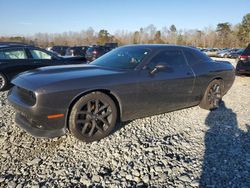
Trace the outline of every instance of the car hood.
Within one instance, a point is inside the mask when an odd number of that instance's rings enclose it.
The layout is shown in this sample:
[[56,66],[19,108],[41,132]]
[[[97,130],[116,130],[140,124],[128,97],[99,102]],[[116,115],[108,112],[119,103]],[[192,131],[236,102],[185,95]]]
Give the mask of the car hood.
[[74,83],[74,81],[81,79],[83,84],[85,79],[87,79],[91,80],[92,78],[96,79],[97,77],[101,77],[115,74],[119,74],[123,72],[120,70],[113,69],[92,65],[67,65],[65,66],[56,66],[44,67],[25,72],[20,74],[12,80],[13,84],[27,89],[34,90],[47,85],[56,85],[66,83]]

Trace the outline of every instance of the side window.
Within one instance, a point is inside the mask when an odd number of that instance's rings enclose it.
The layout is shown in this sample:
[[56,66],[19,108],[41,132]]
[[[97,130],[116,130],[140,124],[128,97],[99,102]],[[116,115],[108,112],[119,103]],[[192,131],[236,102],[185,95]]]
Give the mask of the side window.
[[151,61],[150,66],[154,66],[159,63],[164,63],[168,65],[172,68],[175,69],[181,69],[183,67],[187,66],[186,61],[182,53],[182,51],[178,50],[166,50],[161,52],[151,59]]
[[52,59],[52,56],[42,51],[38,50],[30,50],[31,54],[34,60],[35,59]]
[[5,56],[4,52],[2,51],[0,51],[0,59],[6,59]]
[[27,59],[27,57],[24,49],[8,49],[0,51],[0,59]]
[[201,59],[191,52],[190,52],[186,50],[185,49],[184,53],[186,57],[189,64],[190,65],[192,65],[197,64],[201,62]]

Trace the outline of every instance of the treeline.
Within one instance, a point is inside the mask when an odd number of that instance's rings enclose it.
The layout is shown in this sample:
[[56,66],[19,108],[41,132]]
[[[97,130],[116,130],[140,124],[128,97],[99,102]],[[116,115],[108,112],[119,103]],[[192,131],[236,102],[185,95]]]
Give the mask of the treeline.
[[166,44],[171,44],[186,45],[205,48],[208,47],[215,47],[220,48],[231,47],[229,48],[238,47],[245,47],[250,41],[250,13],[243,17],[242,22],[236,25],[233,25],[227,22],[223,23],[218,23],[216,28],[211,27],[207,27],[202,30],[192,30],[178,29],[174,24],[169,27],[164,27],[160,29],[156,28],[153,24],[133,32],[124,30],[120,30],[115,32],[116,33],[111,34],[106,30],[104,29],[97,32],[92,28],[85,29],[79,32],[67,32],[54,34],[42,33],[38,33],[31,36],[25,37],[21,36],[11,37],[0,37],[0,41],[5,42],[3,41],[21,42],[35,45],[43,47],[58,45],[68,45],[72,46],[77,45],[82,45],[103,44],[107,42],[116,42],[121,45],[128,44],[143,44],[147,43]]

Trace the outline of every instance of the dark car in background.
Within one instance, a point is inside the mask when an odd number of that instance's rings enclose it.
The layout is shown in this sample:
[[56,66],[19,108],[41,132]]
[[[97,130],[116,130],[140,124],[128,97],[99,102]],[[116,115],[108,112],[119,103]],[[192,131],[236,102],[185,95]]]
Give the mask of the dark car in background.
[[243,51],[241,54],[242,55],[239,55],[236,68],[236,72],[238,75],[243,74],[250,74],[250,43],[247,48],[244,50]]
[[119,121],[126,121],[185,108],[197,105],[205,109],[213,109],[218,108],[220,101],[233,84],[235,77],[233,66],[229,62],[223,61],[214,61],[203,53],[196,49],[188,47],[171,45],[132,45],[118,48],[111,51],[87,65],[71,66],[58,66],[41,68],[22,74],[15,78],[12,82],[15,86],[9,93],[8,99],[10,103],[16,110],[16,123],[22,128],[32,135],[40,137],[54,137],[64,135],[68,128],[75,137],[81,140],[88,142],[99,140],[110,134]]
[[230,49],[224,49],[217,52],[217,57],[225,58],[229,57],[229,54],[233,53],[238,51],[240,49],[234,48]]
[[118,47],[118,43],[105,43],[105,46],[110,48],[111,50],[117,48]]
[[81,56],[85,57],[87,49],[90,47],[88,46],[75,46],[67,48],[66,53],[65,55],[68,56]]
[[70,47],[68,46],[53,46],[50,50],[58,55],[63,56],[65,56],[66,52],[66,50]]
[[60,57],[53,53],[37,47],[30,45],[18,43],[0,43],[0,92],[9,88],[11,79],[18,74],[22,72],[40,67],[47,66],[59,65],[74,64],[81,64],[86,63],[86,59],[83,57],[76,57],[66,58]]
[[227,57],[230,58],[234,58],[235,59],[239,57],[244,51],[244,49],[239,49],[236,51],[230,52]]
[[91,48],[90,46],[86,52],[86,56],[85,56],[88,62],[92,62],[93,61],[99,57],[105,54],[111,50],[111,48],[106,46],[91,46]]

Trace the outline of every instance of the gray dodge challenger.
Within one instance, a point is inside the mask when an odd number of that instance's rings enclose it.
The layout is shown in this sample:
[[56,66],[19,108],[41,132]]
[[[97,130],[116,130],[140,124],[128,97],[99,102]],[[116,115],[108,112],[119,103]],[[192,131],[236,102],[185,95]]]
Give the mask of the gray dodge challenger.
[[194,106],[198,105],[202,108],[212,110],[218,108],[219,104],[223,97],[231,87],[235,78],[235,70],[229,62],[223,61],[215,61],[211,59],[203,53],[194,48],[184,46],[166,45],[130,45],[115,49],[87,65],[76,65],[56,66],[39,68],[19,75],[12,80],[13,87],[8,94],[8,99],[10,103],[16,110],[16,124],[35,137],[55,137],[63,135],[69,130],[75,137],[83,141],[88,142],[99,140],[109,135],[119,122],[126,121]]

